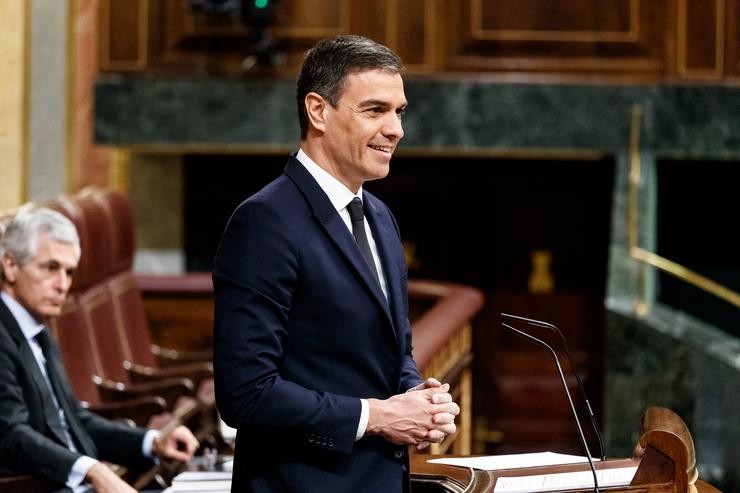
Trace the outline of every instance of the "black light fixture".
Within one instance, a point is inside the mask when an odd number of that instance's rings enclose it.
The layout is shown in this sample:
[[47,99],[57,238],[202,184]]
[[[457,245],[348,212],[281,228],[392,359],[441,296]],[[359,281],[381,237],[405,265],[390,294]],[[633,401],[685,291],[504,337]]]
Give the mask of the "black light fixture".
[[244,25],[248,26],[252,34],[253,53],[242,62],[242,68],[247,71],[254,66],[275,67],[282,63],[282,56],[277,52],[274,41],[270,35],[269,27],[275,22],[278,0],[241,0],[241,18]]
[[195,12],[199,12],[209,14],[230,14],[240,12],[242,0],[188,0],[188,3],[191,9]]
[[266,67],[274,67],[282,63],[282,56],[276,52],[275,44],[270,35],[269,27],[275,22],[276,17],[278,0],[187,0],[191,9],[196,12],[212,15],[238,15],[241,22],[248,28],[250,35],[250,54],[242,63],[242,67],[245,71],[257,66]]

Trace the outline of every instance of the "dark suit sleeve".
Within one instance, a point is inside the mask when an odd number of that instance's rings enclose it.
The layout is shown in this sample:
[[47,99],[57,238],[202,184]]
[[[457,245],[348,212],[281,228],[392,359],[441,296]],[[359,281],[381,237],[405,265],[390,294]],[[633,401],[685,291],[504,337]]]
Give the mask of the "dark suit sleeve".
[[79,406],[78,416],[83,426],[90,436],[97,447],[99,459],[138,470],[153,466],[153,461],[143,456],[142,452],[143,440],[147,430],[143,428],[134,428],[122,422],[110,420],[97,415]]
[[411,336],[411,329],[410,324],[407,319],[405,333],[407,352],[403,357],[400,379],[400,391],[404,392],[413,387],[423,382],[412,355]]
[[230,220],[218,251],[214,266],[215,310],[214,341],[214,363],[217,405],[225,422],[236,428],[271,433],[305,445],[326,448],[328,442],[316,443],[308,437],[316,436],[331,437],[331,450],[347,454],[352,450],[359,420],[361,406],[358,398],[316,391],[281,378],[279,368],[287,339],[290,311],[298,280],[300,260],[296,240],[290,227],[266,206],[258,202],[246,202],[239,207]]

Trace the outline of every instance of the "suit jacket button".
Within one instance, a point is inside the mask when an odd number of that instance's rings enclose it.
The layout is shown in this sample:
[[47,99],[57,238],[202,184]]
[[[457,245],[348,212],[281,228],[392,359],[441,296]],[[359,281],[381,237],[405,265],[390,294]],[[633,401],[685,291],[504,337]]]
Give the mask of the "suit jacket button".
[[402,459],[404,456],[404,451],[399,449],[395,451],[394,455],[396,459]]
[[328,445],[329,447],[333,447],[334,445],[334,440],[330,438],[328,441]]
[[315,435],[313,434],[311,434],[308,439],[309,443],[313,443],[315,440]]

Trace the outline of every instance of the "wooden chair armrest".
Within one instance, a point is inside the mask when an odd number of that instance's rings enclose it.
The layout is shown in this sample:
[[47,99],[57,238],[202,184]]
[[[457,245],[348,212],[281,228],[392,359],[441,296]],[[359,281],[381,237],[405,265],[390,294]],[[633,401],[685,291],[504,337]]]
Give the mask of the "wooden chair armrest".
[[13,473],[0,473],[0,490],[4,493],[40,493],[46,490],[38,479],[30,475],[9,475]]
[[123,366],[129,373],[130,380],[135,383],[144,383],[148,382],[159,381],[165,378],[179,377],[186,378],[192,381],[196,389],[200,386],[201,382],[205,379],[213,377],[213,365],[209,362],[199,362],[165,367],[161,368],[141,365],[128,361],[124,361]]
[[213,356],[211,349],[197,351],[187,350],[179,350],[167,348],[156,345],[151,345],[151,352],[155,355],[160,366],[165,367],[176,365],[181,365],[186,363],[207,362],[211,363]]
[[91,411],[108,419],[129,420],[138,427],[146,427],[152,416],[166,412],[167,407],[167,403],[162,397],[156,396],[147,396],[124,401],[100,403],[93,405],[83,401],[81,405]]
[[187,273],[174,275],[161,275],[137,274],[136,277],[141,290],[146,294],[167,295],[175,294],[180,295],[209,296],[213,296],[213,286],[210,272],[191,272]]
[[164,399],[168,410],[173,412],[177,401],[181,396],[194,396],[194,385],[192,381],[184,378],[171,378],[163,379],[157,382],[130,384],[126,384],[105,379],[98,376],[93,376],[93,381],[97,385],[101,398],[105,402],[118,402],[144,396],[158,396]]

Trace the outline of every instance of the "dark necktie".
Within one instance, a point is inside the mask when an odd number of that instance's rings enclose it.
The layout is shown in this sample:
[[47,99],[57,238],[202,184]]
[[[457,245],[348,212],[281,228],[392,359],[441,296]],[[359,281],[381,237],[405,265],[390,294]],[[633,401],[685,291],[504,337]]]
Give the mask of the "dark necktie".
[[69,427],[69,432],[74,442],[75,447],[79,451],[88,455],[93,455],[90,447],[94,447],[83,430],[81,424],[77,418],[73,406],[68,397],[61,375],[61,363],[52,346],[51,337],[46,328],[35,336],[35,340],[39,345],[46,361],[46,373],[58,403],[64,413],[65,418]]
[[378,281],[379,278],[366,233],[364,222],[363,203],[357,196],[346,206],[351,218],[353,234],[364,258],[371,271]]

